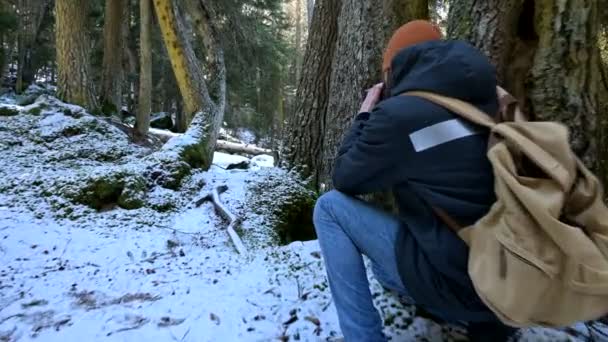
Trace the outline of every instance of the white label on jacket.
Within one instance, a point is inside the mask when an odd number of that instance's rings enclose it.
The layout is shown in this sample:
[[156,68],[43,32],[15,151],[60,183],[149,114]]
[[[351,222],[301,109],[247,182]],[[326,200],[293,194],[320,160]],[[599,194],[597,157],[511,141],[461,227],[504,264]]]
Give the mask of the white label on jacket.
[[410,134],[410,139],[416,152],[420,152],[445,143],[458,139],[473,135],[482,133],[484,129],[481,127],[476,127],[462,119],[453,119],[438,123],[428,127],[421,129]]

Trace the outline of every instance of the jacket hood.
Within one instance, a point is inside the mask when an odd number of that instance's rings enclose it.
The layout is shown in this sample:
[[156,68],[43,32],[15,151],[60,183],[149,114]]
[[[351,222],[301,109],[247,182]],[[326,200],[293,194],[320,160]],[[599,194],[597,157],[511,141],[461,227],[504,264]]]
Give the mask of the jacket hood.
[[401,50],[392,61],[390,78],[391,96],[396,96],[404,92],[417,90],[434,92],[446,96],[457,98],[472,104],[490,115],[494,115],[498,109],[498,101],[496,91],[497,81],[495,68],[484,54],[468,43],[461,41],[444,41],[432,41],[419,44]]

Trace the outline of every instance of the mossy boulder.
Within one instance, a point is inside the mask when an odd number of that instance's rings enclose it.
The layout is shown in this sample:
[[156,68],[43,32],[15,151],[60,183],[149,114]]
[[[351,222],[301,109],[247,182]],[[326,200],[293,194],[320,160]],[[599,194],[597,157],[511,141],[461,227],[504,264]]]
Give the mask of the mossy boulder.
[[265,169],[258,172],[248,190],[250,195],[247,201],[247,208],[251,208],[255,214],[267,218],[266,222],[277,237],[280,244],[287,244],[294,241],[304,241],[316,239],[312,218],[313,211],[317,195],[298,179],[296,175],[279,169]]
[[146,172],[146,177],[152,180],[156,184],[168,189],[175,190],[179,189],[184,179],[191,174],[191,168],[189,164],[183,161],[175,159],[163,159],[156,162],[149,166]]
[[117,204],[122,208],[129,210],[138,209],[144,206],[146,201],[146,197],[147,187],[143,178],[139,177],[131,177],[125,181],[124,187],[122,192],[118,199]]
[[121,170],[93,176],[85,180],[85,184],[70,187],[76,189],[72,191],[68,190],[65,196],[76,202],[90,207],[97,210],[109,208],[116,206],[129,210],[141,208],[145,204],[146,188],[146,184],[144,178]]
[[15,116],[19,114],[19,110],[13,107],[9,106],[0,106],[0,117],[5,116],[3,117]]

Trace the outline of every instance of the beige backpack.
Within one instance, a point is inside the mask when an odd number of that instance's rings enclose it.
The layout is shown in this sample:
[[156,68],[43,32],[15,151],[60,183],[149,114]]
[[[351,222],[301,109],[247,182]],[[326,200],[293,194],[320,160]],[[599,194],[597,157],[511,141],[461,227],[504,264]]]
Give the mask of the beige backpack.
[[608,314],[608,209],[603,202],[603,192],[598,179],[583,165],[570,148],[567,128],[560,123],[527,121],[511,96],[499,87],[498,93],[502,106],[499,120],[492,118],[466,102],[426,92],[409,92],[404,95],[421,97],[442,106],[470,121],[490,128],[492,132],[487,155],[493,166],[497,199],[488,214],[470,227],[461,227],[440,210],[435,210],[459,235],[470,247],[468,271],[477,292],[486,305],[506,324],[517,327],[539,326],[562,327],[578,322],[594,320]]

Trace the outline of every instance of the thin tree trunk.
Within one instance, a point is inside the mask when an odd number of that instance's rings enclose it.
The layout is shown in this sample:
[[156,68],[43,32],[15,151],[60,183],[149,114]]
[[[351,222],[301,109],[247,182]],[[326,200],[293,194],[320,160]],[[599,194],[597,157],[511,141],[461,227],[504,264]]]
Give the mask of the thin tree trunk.
[[[606,140],[602,135],[606,133],[605,122],[601,117],[600,100],[601,75],[597,42],[599,27],[600,0],[562,0],[553,2],[528,0],[490,1],[465,0],[451,5],[448,31],[451,37],[467,39],[487,54],[497,66],[499,78],[505,87],[517,97],[527,111],[539,120],[556,120],[568,125],[571,130],[571,140],[574,151],[594,170],[600,171],[600,162],[608,157],[608,148],[597,143]],[[606,172],[598,172],[603,181],[607,180]]]
[[50,2],[49,0],[19,0],[16,5],[19,10],[19,28],[17,34],[17,51],[18,57],[17,70],[16,93],[22,93],[28,85],[35,81],[35,77],[38,70],[41,66],[38,62],[35,66],[33,58],[34,52],[41,30],[42,23],[48,9]]
[[152,56],[151,27],[152,23],[151,18],[151,0],[140,0],[140,79],[139,86],[138,107],[136,125],[138,133],[142,136],[147,135],[150,124],[151,98],[152,90]]
[[89,0],[55,0],[56,24],[56,51],[58,70],[58,86],[57,93],[59,98],[65,101],[81,105],[90,109],[96,109],[97,105],[92,76],[90,72],[89,62],[90,50],[90,41],[88,37],[88,12]]
[[300,78],[302,65],[302,53],[301,49],[302,33],[302,5],[301,0],[295,0],[296,10],[296,18],[295,23],[296,27],[295,42],[295,77],[296,85]]
[[17,5],[20,12],[19,15],[19,24],[20,28],[17,32],[17,52],[18,56],[17,65],[17,70],[15,90],[17,94],[21,94],[24,90],[23,74],[23,70],[25,66],[25,56],[26,50],[25,43],[27,31],[27,22],[29,19],[30,14],[29,9],[26,8],[24,0],[18,0]]
[[120,111],[122,104],[122,96],[123,70],[122,66],[123,54],[125,47],[124,37],[122,32],[125,19],[125,14],[128,13],[126,7],[129,4],[124,0],[106,0],[105,7],[105,20],[103,32],[104,45],[103,58],[102,73],[101,100],[102,110],[107,114]]
[[332,63],[335,53],[338,34],[338,18],[340,14],[341,0],[317,0],[315,4],[315,11],[305,53],[302,72],[295,99],[295,113],[289,117],[286,132],[286,137],[283,152],[286,166],[299,172],[303,178],[311,178],[311,182],[315,187],[318,183],[319,173],[321,169],[320,157],[324,148],[323,143],[323,132],[325,128],[328,101],[330,97],[330,83],[332,71]]
[[357,113],[362,100],[362,92],[382,80],[381,69],[382,57],[386,43],[396,28],[413,19],[428,19],[428,1],[397,0],[385,1],[380,5],[375,1],[370,0],[362,2],[343,1],[338,23],[339,31],[338,41],[332,67],[332,74],[329,93],[330,97],[325,119],[326,123],[322,145],[324,146],[321,164],[320,186],[321,190],[332,188],[331,181],[334,159],[345,132],[350,126]]

